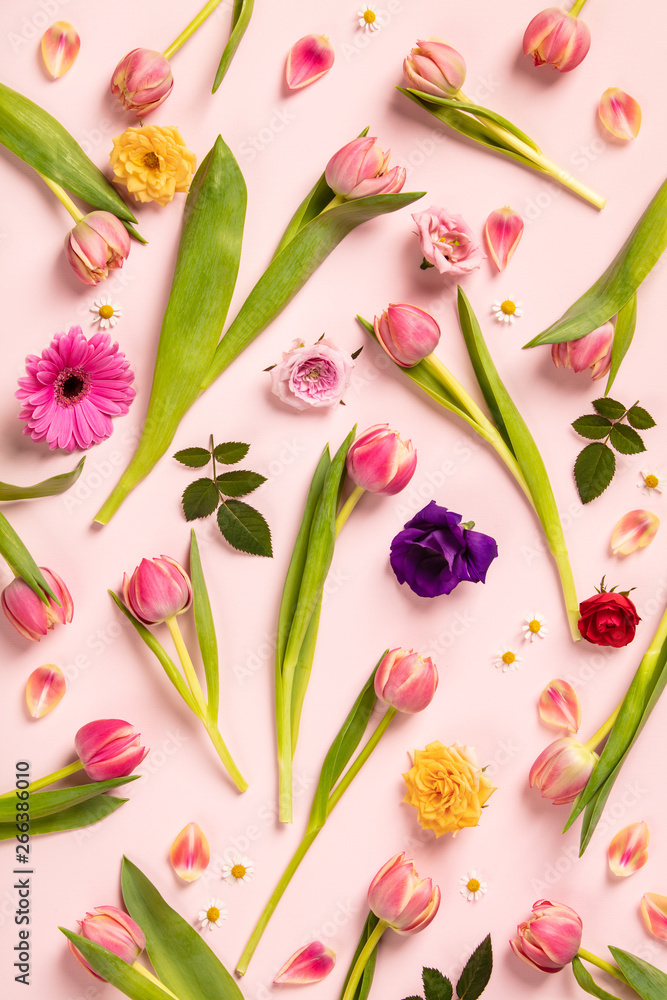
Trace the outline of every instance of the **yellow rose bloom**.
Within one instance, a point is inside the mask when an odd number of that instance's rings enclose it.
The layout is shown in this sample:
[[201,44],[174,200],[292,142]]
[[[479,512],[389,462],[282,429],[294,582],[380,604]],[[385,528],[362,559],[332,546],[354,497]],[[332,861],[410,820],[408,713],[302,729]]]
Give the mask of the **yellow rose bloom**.
[[478,764],[474,748],[457,744],[447,747],[437,741],[427,745],[425,750],[415,750],[413,768],[403,775],[408,791],[403,801],[416,808],[420,825],[425,830],[434,830],[436,837],[451,832],[454,836],[461,828],[478,826],[482,808],[496,788],[484,775]]
[[125,186],[135,199],[141,202],[154,201],[164,206],[172,200],[176,192],[188,192],[196,164],[195,154],[186,147],[182,136],[176,127],[147,125],[139,127],[132,127],[113,139],[113,148],[110,158],[116,181]]

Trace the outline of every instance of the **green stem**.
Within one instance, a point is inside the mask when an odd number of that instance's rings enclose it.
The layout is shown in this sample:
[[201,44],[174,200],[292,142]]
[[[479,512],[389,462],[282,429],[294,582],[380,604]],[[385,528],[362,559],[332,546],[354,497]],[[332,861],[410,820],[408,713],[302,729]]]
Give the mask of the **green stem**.
[[216,723],[205,722],[205,727],[222,763],[240,792],[246,791],[248,787],[248,783],[243,776],[232,757],[223,739],[218,727]]
[[36,171],[44,182],[52,191],[74,219],[77,224],[85,217],[72,200],[64,189],[58,184],[39,171]]
[[195,17],[163,53],[165,59],[170,59],[210,15],[219,4],[221,0],[209,0]]
[[350,785],[372,753],[397,713],[397,709],[390,706],[378,724],[375,730],[363,748],[330,794],[327,807],[327,817],[330,815],[344,793]]
[[155,976],[147,969],[137,961],[131,965],[133,969],[159,988],[165,995],[170,997],[174,1000],[179,1000],[179,998],[172,992]]
[[[76,761],[42,778],[30,783],[26,788],[21,790],[31,793],[63,779],[81,770],[84,766],[82,760],[78,759]],[[6,799],[16,795],[16,791],[13,790],[0,795],[0,799]]]
[[569,12],[571,16],[577,17],[581,11],[587,1],[588,0],[576,0]]
[[335,527],[336,536],[337,538],[344,525],[365,491],[363,487],[359,486],[355,486],[353,490],[341,508],[336,518]]
[[202,721],[206,724],[207,712],[207,705],[190,656],[184,641],[175,615],[170,618],[167,618],[165,622],[169,630],[180,661],[183,668],[184,675],[197,706],[197,713]]
[[383,934],[389,925],[385,920],[379,920],[359,955],[350,976],[347,986],[343,995],[342,1000],[352,1000],[369,959]]
[[599,729],[584,746],[586,750],[591,751],[595,749],[606,737],[612,729],[621,709],[623,702],[621,702]]
[[580,947],[577,953],[579,958],[595,966],[604,971],[625,985],[629,985],[626,979],[617,967]]

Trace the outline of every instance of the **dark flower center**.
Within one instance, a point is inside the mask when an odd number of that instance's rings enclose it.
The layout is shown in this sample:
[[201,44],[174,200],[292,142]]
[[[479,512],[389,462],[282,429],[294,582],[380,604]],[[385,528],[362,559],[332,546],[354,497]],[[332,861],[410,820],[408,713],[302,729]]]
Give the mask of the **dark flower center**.
[[66,368],[59,375],[54,384],[54,394],[57,403],[64,407],[76,406],[88,394],[90,386],[90,376],[85,370],[79,369]]
[[144,165],[150,169],[154,169],[159,167],[159,158],[154,152],[150,151],[144,155],[143,160]]

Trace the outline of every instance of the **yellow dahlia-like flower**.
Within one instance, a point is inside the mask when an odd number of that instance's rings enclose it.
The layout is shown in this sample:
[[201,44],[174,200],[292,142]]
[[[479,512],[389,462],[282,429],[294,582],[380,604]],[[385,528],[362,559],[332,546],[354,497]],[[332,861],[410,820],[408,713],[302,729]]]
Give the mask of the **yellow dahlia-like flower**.
[[196,166],[196,156],[185,146],[183,138],[176,127],[146,125],[139,127],[132,127],[113,139],[113,148],[110,158],[116,181],[127,187],[128,192],[141,202],[155,201],[163,206],[172,200],[176,192],[187,192]]
[[482,808],[496,788],[484,775],[477,762],[475,751],[470,747],[457,744],[447,747],[437,741],[427,745],[425,750],[415,750],[413,768],[403,775],[408,790],[404,801],[417,808],[418,820],[423,829],[434,831],[437,838],[448,832],[455,834],[462,828],[478,826]]

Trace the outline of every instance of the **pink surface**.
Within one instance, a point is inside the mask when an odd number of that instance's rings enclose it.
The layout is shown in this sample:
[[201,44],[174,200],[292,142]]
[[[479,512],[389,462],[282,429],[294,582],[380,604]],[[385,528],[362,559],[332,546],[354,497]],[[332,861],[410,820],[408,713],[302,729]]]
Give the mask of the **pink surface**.
[[[659,706],[621,774],[587,854],[576,861],[579,829],[559,834],[568,809],[554,807],[526,787],[529,765],[557,734],[539,722],[536,705],[540,690],[555,676],[571,680],[580,695],[586,739],[621,698],[662,613],[667,595],[665,528],[649,549],[622,559],[610,556],[610,533],[621,514],[644,505],[662,516],[666,496],[644,497],[637,488],[640,467],[665,465],[664,274],[660,263],[640,291],[637,337],[613,391],[627,405],[639,398],[659,422],[645,437],[649,454],[619,459],[616,481],[603,497],[582,509],[570,473],[581,442],[569,426],[605,385],[553,369],[548,349],[521,353],[520,346],[560,315],[608,264],[665,176],[663,65],[651,41],[667,31],[667,15],[659,3],[591,3],[584,12],[594,38],[588,59],[570,76],[533,68],[520,51],[523,32],[540,0],[443,6],[440,0],[390,0],[385,27],[370,38],[356,28],[357,3],[260,4],[228,75],[215,97],[208,93],[231,18],[227,1],[174,59],[175,90],[149,121],[177,125],[200,160],[220,131],[238,158],[250,191],[245,243],[233,314],[266,265],[289,217],[334,151],[366,126],[408,171],[406,189],[429,191],[415,211],[437,203],[463,215],[480,236],[489,211],[508,203],[526,218],[524,238],[504,275],[489,263],[463,281],[499,368],[542,449],[563,518],[580,598],[589,597],[602,575],[633,592],[642,620],[632,647],[608,652],[569,639],[555,570],[535,519],[496,456],[412,387],[354,322],[355,312],[371,318],[391,301],[411,301],[434,312],[444,330],[439,354],[468,387],[473,381],[455,314],[455,283],[423,270],[408,210],[366,225],[347,238],[278,319],[195,405],[182,423],[170,451],[215,439],[253,442],[246,464],[270,479],[254,496],[274,532],[273,561],[237,554],[224,543],[210,521],[196,526],[221,645],[221,729],[251,787],[238,796],[198,726],[106,594],[144,557],[165,553],[186,562],[189,532],[179,507],[180,492],[195,476],[166,457],[105,529],[90,523],[131,454],[142,421],[180,228],[183,194],[171,206],[136,209],[148,247],[134,243],[126,267],[96,289],[85,289],[71,273],[60,248],[70,219],[31,170],[0,150],[4,363],[0,377],[4,481],[29,483],[71,468],[75,459],[23,438],[13,395],[26,353],[41,351],[54,333],[78,322],[91,334],[89,307],[98,294],[110,294],[124,314],[114,333],[135,369],[138,397],[109,440],[89,451],[80,483],[63,496],[3,508],[37,560],[61,573],[74,595],[74,622],[31,645],[0,618],[3,669],[1,789],[11,787],[14,760],[28,758],[35,776],[71,761],[74,732],[95,717],[127,718],[139,728],[151,750],[125,807],[96,827],[33,840],[33,993],[39,1000],[94,1000],[118,995],[74,964],[56,925],[71,927],[94,905],[120,904],[119,871],[123,852],[144,870],[172,905],[190,921],[211,895],[224,899],[230,919],[205,938],[230,970],[300,835],[324,752],[375,661],[386,646],[408,645],[434,657],[442,676],[435,702],[423,715],[397,720],[319,838],[289,889],[241,986],[248,1000],[266,1000],[276,971],[294,950],[317,937],[339,955],[334,974],[307,994],[314,999],[337,996],[364,920],[367,884],[386,859],[404,849],[443,889],[441,913],[424,933],[404,940],[388,933],[382,943],[372,996],[399,999],[419,991],[423,963],[456,975],[467,955],[490,930],[496,959],[488,1000],[567,1000],[581,994],[569,972],[547,978],[519,964],[505,943],[536,899],[547,896],[574,907],[584,919],[584,946],[600,955],[611,942],[666,967],[663,948],[644,928],[638,905],[644,891],[667,892],[667,815],[663,792],[665,704]],[[362,427],[385,421],[412,439],[420,454],[415,478],[403,495],[364,498],[340,539],[326,591],[317,655],[297,755],[294,829],[277,827],[272,680],[273,639],[280,593],[310,477],[325,440],[337,447],[355,420]],[[179,32],[196,4],[25,0],[2,8],[2,79],[59,117],[103,170],[113,137],[135,121],[110,98],[107,81],[117,60],[134,45],[162,48]],[[435,121],[395,92],[403,57],[416,39],[441,34],[463,53],[469,66],[465,92],[517,122],[559,163],[609,198],[602,214],[536,174],[445,135]],[[390,540],[408,518],[434,497],[498,540],[500,553],[485,586],[462,584],[450,597],[424,601],[396,583],[387,561]],[[434,740],[472,744],[498,787],[477,828],[436,841],[418,829],[412,809],[401,805],[409,751]],[[311,343],[324,333],[352,352],[364,344],[343,409],[299,414],[272,398],[266,369],[297,336]],[[286,53],[308,31],[330,35],[337,63],[315,86],[290,96],[283,82]],[[641,103],[645,119],[637,141],[623,146],[602,133],[596,118],[599,97],[608,86],[622,86]],[[631,879],[617,880],[607,871],[606,846],[620,827],[643,818],[650,826],[649,863]],[[168,863],[171,841],[189,820],[199,822],[212,847],[211,870],[195,884],[181,884]],[[73,70],[53,84],[43,72],[38,42],[47,25],[60,17],[75,23],[82,48]],[[0,979],[10,1000],[26,992],[12,981],[13,912],[12,845],[0,846]],[[23,689],[31,671],[48,660],[63,667],[69,692],[53,713],[36,722],[26,714]],[[257,872],[249,884],[228,886],[219,879],[220,865],[236,852],[251,856]],[[523,301],[524,318],[502,329],[491,317],[491,303],[510,295]],[[488,895],[472,904],[459,895],[458,879],[473,867],[488,881]],[[549,620],[546,640],[524,644],[519,626],[537,610]],[[524,657],[517,672],[501,674],[491,662],[501,645]]]

